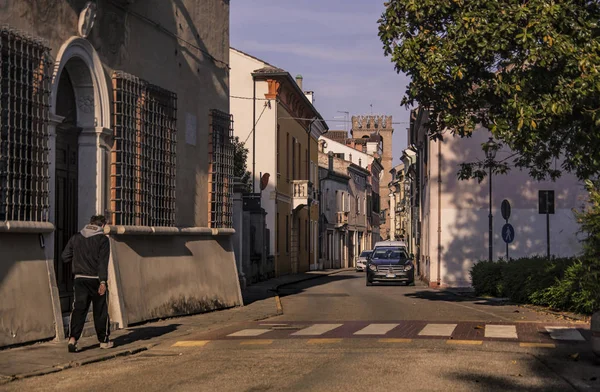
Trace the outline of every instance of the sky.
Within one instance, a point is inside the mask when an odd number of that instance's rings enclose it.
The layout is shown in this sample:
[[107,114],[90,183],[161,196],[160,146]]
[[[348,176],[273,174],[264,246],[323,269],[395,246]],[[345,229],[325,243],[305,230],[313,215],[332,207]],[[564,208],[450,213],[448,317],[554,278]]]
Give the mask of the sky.
[[350,124],[343,123],[346,111],[351,115],[385,114],[393,116],[394,128],[393,145],[394,165],[398,164],[406,144],[409,113],[407,109],[400,105],[408,80],[407,76],[396,73],[390,58],[384,56],[381,42],[378,36],[378,20],[384,10],[383,0],[230,0],[230,45],[287,71],[294,77],[298,74],[303,75],[303,90],[314,91],[315,106],[326,121],[330,129],[350,129]]

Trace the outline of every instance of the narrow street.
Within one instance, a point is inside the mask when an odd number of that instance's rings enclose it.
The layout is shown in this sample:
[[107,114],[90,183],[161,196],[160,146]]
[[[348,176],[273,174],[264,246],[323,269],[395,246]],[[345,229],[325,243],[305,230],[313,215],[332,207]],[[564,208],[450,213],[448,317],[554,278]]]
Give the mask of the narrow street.
[[231,391],[377,391],[405,389],[419,391],[438,389],[450,391],[552,391],[599,390],[589,344],[589,331],[586,325],[495,301],[482,301],[430,289],[417,283],[415,287],[393,286],[365,286],[364,273],[346,272],[282,287],[280,291],[283,314],[261,321],[241,322],[229,327],[191,334],[179,339],[166,336],[154,347],[144,353],[5,384],[0,389],[10,391],[60,390]]

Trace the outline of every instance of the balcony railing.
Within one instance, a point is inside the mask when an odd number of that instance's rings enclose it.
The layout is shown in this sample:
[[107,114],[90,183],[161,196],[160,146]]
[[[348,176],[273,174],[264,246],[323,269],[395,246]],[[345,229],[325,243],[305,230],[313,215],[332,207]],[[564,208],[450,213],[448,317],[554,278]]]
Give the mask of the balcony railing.
[[295,210],[309,205],[312,200],[313,192],[313,188],[312,183],[308,180],[294,180],[291,185],[292,187],[292,208]]

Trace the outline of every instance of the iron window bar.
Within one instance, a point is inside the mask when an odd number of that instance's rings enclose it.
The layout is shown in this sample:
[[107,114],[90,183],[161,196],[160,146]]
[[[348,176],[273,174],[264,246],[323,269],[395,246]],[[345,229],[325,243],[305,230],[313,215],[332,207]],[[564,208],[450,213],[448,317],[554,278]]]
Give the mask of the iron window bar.
[[233,180],[234,158],[233,135],[233,116],[227,113],[212,109],[209,114],[210,121],[209,128],[209,168],[208,172],[209,176],[209,215],[208,219],[211,228],[230,228],[234,225],[232,221],[233,213]]
[[176,153],[177,135],[177,95],[120,70],[112,73],[113,93],[113,124],[114,140],[111,152],[111,195],[110,214],[112,223],[118,225],[153,226],[175,226]]
[[49,205],[49,180],[48,135],[49,105],[51,72],[50,49],[45,41],[30,36],[26,33],[4,25],[0,30],[0,221],[22,221],[47,222]]

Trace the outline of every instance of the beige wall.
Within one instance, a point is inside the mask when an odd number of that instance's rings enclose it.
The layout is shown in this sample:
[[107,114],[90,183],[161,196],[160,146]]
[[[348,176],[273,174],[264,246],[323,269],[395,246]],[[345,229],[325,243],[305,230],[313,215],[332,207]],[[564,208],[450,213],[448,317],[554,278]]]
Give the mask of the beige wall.
[[205,312],[216,309],[243,305],[237,279],[237,273],[230,236],[217,237],[207,236],[114,236],[111,241],[113,261],[120,277],[120,289],[119,297],[123,299],[125,324],[130,324],[152,319]]
[[0,233],[0,347],[38,340],[51,338],[55,337],[54,316],[44,250],[40,246],[38,234],[14,234]]

